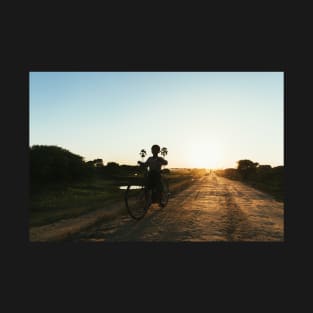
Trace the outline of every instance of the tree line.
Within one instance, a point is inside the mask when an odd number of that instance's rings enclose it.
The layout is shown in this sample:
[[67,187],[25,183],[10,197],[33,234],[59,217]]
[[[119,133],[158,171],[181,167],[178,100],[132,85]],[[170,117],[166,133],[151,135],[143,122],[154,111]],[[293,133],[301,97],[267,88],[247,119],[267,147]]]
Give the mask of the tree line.
[[228,168],[221,170],[215,170],[216,174],[230,179],[242,181],[260,189],[268,192],[280,199],[284,198],[283,197],[284,166],[279,166],[273,167],[270,165],[262,165],[257,162],[252,161],[247,159],[237,161],[237,168]]
[[139,166],[121,165],[115,162],[109,162],[104,166],[103,159],[99,158],[89,161],[85,161],[83,157],[73,153],[68,150],[58,146],[38,145],[34,145],[30,147],[30,174],[31,182],[39,183],[76,181],[78,180],[96,177],[103,178],[108,178],[121,175],[122,176],[140,174],[141,170]]

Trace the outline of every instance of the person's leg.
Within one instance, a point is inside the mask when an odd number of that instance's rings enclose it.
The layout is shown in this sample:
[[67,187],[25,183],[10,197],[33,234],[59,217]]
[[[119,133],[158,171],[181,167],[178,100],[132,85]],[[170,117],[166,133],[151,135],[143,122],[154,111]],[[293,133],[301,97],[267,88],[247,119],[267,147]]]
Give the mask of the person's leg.
[[153,188],[154,180],[153,172],[148,172],[146,178],[146,185],[147,189],[151,189]]
[[155,180],[155,184],[157,192],[158,198],[158,202],[161,203],[163,188],[162,182],[161,179],[161,175],[160,173],[156,173]]
[[153,176],[152,178],[151,173],[148,173],[145,179],[145,189],[146,187],[145,193],[146,201],[150,201],[152,200],[151,197],[152,196],[151,191],[153,188]]

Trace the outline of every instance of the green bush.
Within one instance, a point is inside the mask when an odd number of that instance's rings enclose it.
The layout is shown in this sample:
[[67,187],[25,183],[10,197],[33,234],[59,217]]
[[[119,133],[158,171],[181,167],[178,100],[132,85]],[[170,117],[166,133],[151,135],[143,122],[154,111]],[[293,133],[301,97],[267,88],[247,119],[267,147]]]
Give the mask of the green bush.
[[67,150],[57,146],[34,145],[30,149],[30,170],[31,180],[37,182],[55,182],[75,180],[86,176],[88,171],[88,167],[81,156],[74,154]]

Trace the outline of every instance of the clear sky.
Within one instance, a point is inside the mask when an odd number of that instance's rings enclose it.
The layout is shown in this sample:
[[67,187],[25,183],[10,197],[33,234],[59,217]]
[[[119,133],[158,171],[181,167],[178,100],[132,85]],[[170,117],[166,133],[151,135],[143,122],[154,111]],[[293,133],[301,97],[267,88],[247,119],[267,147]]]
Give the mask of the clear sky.
[[69,150],[84,157],[86,161],[101,157],[105,163],[112,161],[134,165],[140,158],[139,153],[144,147],[150,156],[150,148],[154,143],[168,148],[168,167],[198,167],[217,168],[236,167],[239,159],[249,159],[260,164],[283,165],[284,131],[284,83],[283,72],[30,72],[30,146],[37,144],[44,145],[56,145]]

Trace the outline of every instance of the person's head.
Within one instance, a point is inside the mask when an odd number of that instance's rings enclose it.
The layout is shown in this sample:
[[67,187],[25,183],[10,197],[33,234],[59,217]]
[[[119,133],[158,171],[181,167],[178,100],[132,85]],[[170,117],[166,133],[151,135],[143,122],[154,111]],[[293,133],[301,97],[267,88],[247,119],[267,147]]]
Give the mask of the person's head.
[[160,151],[160,146],[158,145],[154,145],[151,147],[151,151],[153,155],[157,155]]

